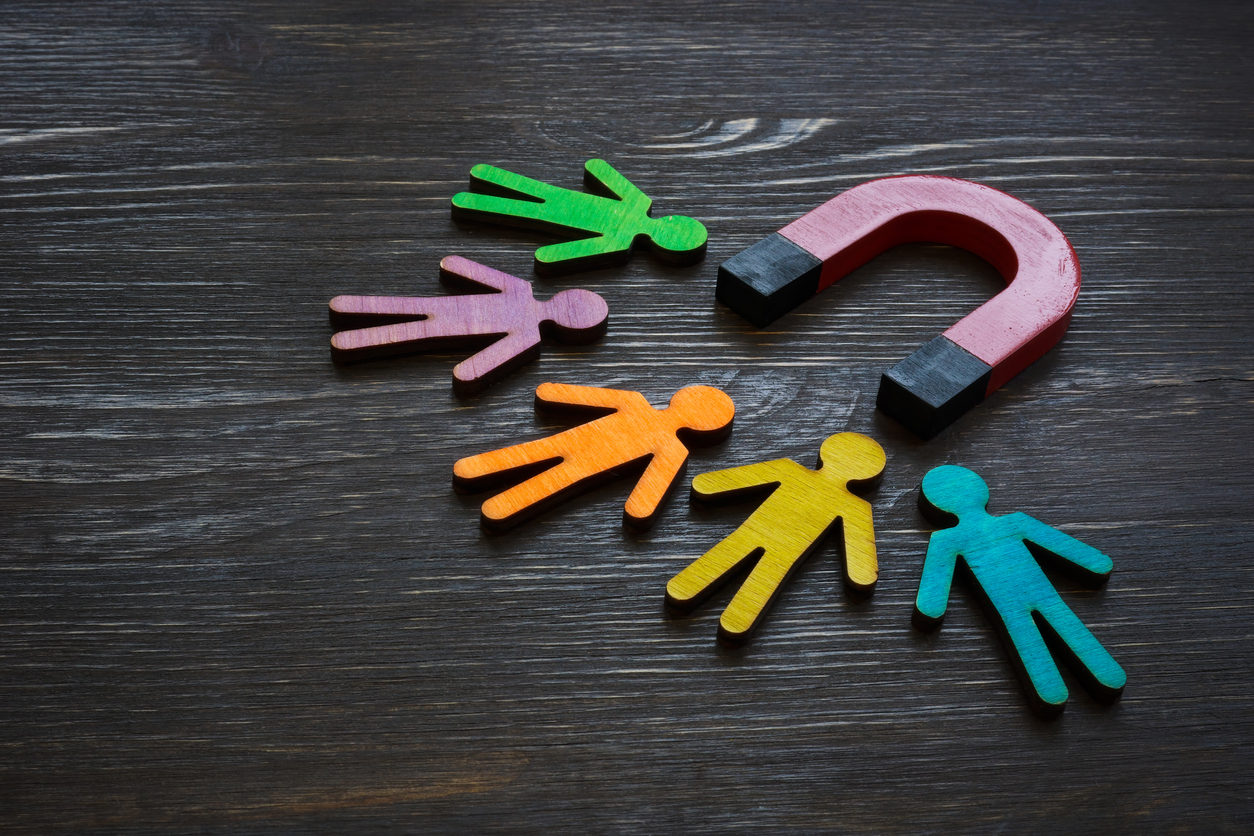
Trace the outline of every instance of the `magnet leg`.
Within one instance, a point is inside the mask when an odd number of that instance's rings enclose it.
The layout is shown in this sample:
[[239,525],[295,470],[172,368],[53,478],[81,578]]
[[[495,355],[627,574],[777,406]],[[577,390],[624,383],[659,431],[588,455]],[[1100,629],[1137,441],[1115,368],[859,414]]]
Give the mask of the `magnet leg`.
[[937,336],[882,375],[875,406],[924,439],[930,439],[984,398],[992,368],[945,337]]
[[724,262],[719,266],[715,298],[758,327],[762,328],[816,294],[823,261],[778,233],[774,233]]

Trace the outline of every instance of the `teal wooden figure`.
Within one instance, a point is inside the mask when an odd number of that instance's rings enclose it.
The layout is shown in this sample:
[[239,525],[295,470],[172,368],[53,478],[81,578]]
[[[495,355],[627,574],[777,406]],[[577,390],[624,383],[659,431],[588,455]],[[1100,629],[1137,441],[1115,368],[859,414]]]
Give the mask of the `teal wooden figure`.
[[652,200],[603,160],[593,159],[585,163],[584,182],[590,193],[578,192],[546,184],[490,165],[478,164],[471,169],[470,192],[457,193],[452,199],[452,218],[539,229],[559,236],[578,239],[539,248],[535,254],[535,272],[546,277],[626,263],[636,242],[648,240],[653,254],[662,261],[682,267],[699,262],[705,255],[707,236],[706,228],[693,218],[677,215],[654,218],[649,216]]
[[1046,717],[1057,716],[1064,708],[1069,694],[1049,648],[1062,657],[1097,700],[1110,703],[1119,700],[1126,682],[1126,673],[1064,602],[1037,563],[1040,558],[1093,587],[1105,583],[1113,567],[1112,559],[1092,547],[1020,512],[998,517],[988,514],[989,488],[979,475],[963,467],[948,465],[932,469],[924,478],[919,503],[924,515],[943,528],[931,534],[914,612],[914,626],[924,630],[938,627],[944,616],[958,556],[963,558],[973,578],[973,585],[999,633],[1036,713]]

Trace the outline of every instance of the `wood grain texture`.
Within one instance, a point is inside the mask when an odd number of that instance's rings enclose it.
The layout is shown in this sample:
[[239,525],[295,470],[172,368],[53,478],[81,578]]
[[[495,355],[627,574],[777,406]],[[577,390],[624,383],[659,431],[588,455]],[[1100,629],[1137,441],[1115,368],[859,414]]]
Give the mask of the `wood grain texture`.
[[333,327],[368,325],[338,332],[331,339],[331,358],[338,362],[350,362],[417,351],[477,344],[489,339],[492,343],[453,368],[453,385],[458,394],[475,393],[539,355],[543,328],[559,341],[577,344],[593,343],[605,334],[609,308],[602,297],[582,289],[565,289],[544,302],[534,298],[531,283],[458,256],[448,256],[440,262],[441,277],[462,279],[497,292],[434,298],[418,297],[336,296],[329,304],[329,316]]
[[692,498],[729,503],[766,489],[770,494],[738,529],[669,581],[666,588],[666,606],[674,612],[688,614],[748,566],[748,574],[719,619],[718,637],[728,644],[744,644],[757,629],[770,606],[794,572],[834,529],[838,535],[837,547],[843,558],[845,583],[854,590],[870,595],[878,576],[871,505],[850,492],[851,487],[874,487],[884,472],[885,456],[881,447],[870,437],[854,433],[839,433],[828,438],[821,446],[817,470],[810,470],[787,458],[702,474],[693,479]]
[[454,484],[461,492],[472,493],[525,476],[529,478],[484,502],[480,517],[485,528],[502,532],[590,488],[621,475],[620,469],[646,465],[624,505],[623,524],[647,531],[655,522],[663,502],[685,470],[689,452],[687,445],[709,445],[725,439],[732,429],[735,406],[724,392],[709,386],[690,386],[677,391],[666,408],[656,409],[638,392],[562,384],[546,383],[536,389],[536,406],[550,411],[601,414],[599,418],[554,435],[461,459],[454,464]]
[[[121,2],[15,2],[0,27],[0,236],[6,338],[0,342],[0,574],[0,831],[21,834],[589,834],[1244,834],[1254,830],[1254,655],[1249,552],[1252,484],[1249,235],[1254,214],[1249,4],[1023,2],[677,3]],[[725,444],[691,451],[692,474],[787,457],[810,466],[817,441],[846,430],[874,437],[889,459],[872,503],[880,575],[870,601],[848,598],[830,541],[798,569],[752,642],[734,651],[711,641],[730,589],[685,619],[666,615],[665,583],[746,518],[746,507],[682,503],[686,482],[645,536],[616,524],[627,481],[612,482],[498,538],[474,524],[483,498],[458,496],[448,484],[455,460],[571,427],[533,408],[540,382],[589,383],[661,397],[691,383],[720,387],[737,403],[736,430]],[[954,248],[907,244],[885,253],[767,328],[757,329],[712,299],[717,265],[842,190],[904,172],[967,178],[1016,195],[1058,224],[1082,261],[1085,282],[1065,338],[1044,357],[926,444],[873,409],[880,374],[1005,286],[988,263]],[[1057,722],[1037,719],[976,597],[955,583],[943,630],[920,634],[910,622],[931,527],[917,509],[917,486],[931,468],[958,462],[991,479],[990,514],[1028,513],[1115,557],[1116,569],[1101,591],[1046,574],[1130,677],[1121,701],[1104,707],[1062,673],[1073,698]],[[577,285],[607,299],[613,326],[595,346],[557,345],[474,398],[456,397],[447,375],[464,350],[340,366],[328,360],[327,301],[337,295],[439,295],[414,286],[452,252],[534,282],[538,299]],[[710,231],[707,260],[679,270],[647,257],[561,281],[532,276],[536,232],[452,222],[448,203],[481,161],[574,189],[587,159],[608,159],[667,211],[699,218]]]
[[685,216],[650,217],[651,199],[605,161],[595,159],[585,162],[584,179],[588,194],[553,186],[489,165],[479,164],[471,169],[471,192],[458,193],[452,197],[452,212],[455,219],[534,228],[564,236],[576,235],[578,239],[542,247],[535,252],[535,271],[541,275],[552,276],[626,263],[637,241],[646,240],[655,256],[668,263],[684,267],[698,262],[704,257],[708,233],[700,222]]
[[1113,567],[1112,559],[1090,546],[1021,512],[997,517],[988,514],[989,488],[980,476],[967,468],[947,464],[929,471],[921,483],[920,507],[925,515],[947,528],[931,533],[912,620],[919,629],[937,628],[943,620],[958,559],[962,559],[977,593],[1009,654],[1035,712],[1049,719],[1064,710],[1069,695],[1047,640],[1051,639],[1056,656],[1064,658],[1095,697],[1106,703],[1120,698],[1127,681],[1126,673],[1064,602],[1043,572],[1033,554],[1050,559],[1088,586],[1105,585]]

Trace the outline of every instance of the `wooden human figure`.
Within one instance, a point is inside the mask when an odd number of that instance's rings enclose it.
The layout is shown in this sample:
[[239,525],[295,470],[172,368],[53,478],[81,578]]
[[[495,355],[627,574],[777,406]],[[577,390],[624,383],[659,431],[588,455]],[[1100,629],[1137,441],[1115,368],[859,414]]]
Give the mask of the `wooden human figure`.
[[885,453],[873,439],[856,433],[839,433],[826,439],[820,449],[817,470],[811,470],[787,458],[698,475],[693,479],[692,498],[734,503],[766,489],[770,494],[738,529],[667,583],[666,605],[672,612],[690,613],[748,563],[757,562],[720,618],[718,636],[724,643],[741,644],[750,638],[790,576],[833,530],[837,531],[844,560],[845,583],[855,590],[869,594],[877,581],[878,569],[870,503],[850,493],[851,488],[869,488],[878,483],[885,465]]
[[453,218],[540,229],[561,236],[579,239],[539,248],[535,254],[535,271],[541,275],[555,275],[626,263],[637,240],[649,240],[653,254],[662,261],[681,266],[697,263],[704,257],[707,239],[705,227],[693,218],[677,215],[654,218],[649,216],[652,200],[603,160],[594,159],[585,162],[584,185],[595,193],[581,193],[557,187],[488,165],[473,166],[470,179],[471,191],[459,193],[452,198]]
[[653,526],[662,501],[683,473],[689,452],[685,444],[713,444],[729,435],[734,417],[734,403],[723,391],[707,386],[690,386],[677,391],[666,408],[656,409],[638,392],[544,382],[536,391],[536,408],[562,412],[594,412],[604,416],[552,436],[462,459],[454,465],[454,486],[461,493],[473,493],[526,476],[531,477],[483,503],[481,522],[490,531],[504,531],[580,492],[620,475],[614,470],[648,460],[648,464],[624,506],[624,524],[642,530]]
[[937,524],[949,526],[931,534],[915,608],[914,624],[922,630],[937,627],[944,617],[957,558],[963,557],[991,620],[997,627],[1014,666],[1024,684],[1033,708],[1044,717],[1055,716],[1064,709],[1069,694],[1049,648],[1051,642],[1096,699],[1111,703],[1120,697],[1126,682],[1126,673],[1063,601],[1034,558],[1054,559],[1060,569],[1096,587],[1105,582],[1113,568],[1112,560],[1094,548],[1021,512],[995,517],[986,512],[990,492],[982,478],[969,469],[948,464],[931,470],[923,480],[919,506]]
[[330,301],[330,321],[335,328],[368,325],[338,332],[331,339],[331,355],[336,362],[351,362],[381,356],[465,345],[479,345],[489,339],[492,343],[453,369],[454,390],[461,394],[471,394],[539,356],[543,331],[564,343],[583,344],[597,341],[605,332],[609,309],[602,297],[584,289],[567,289],[544,301],[534,299],[531,283],[459,256],[448,256],[440,262],[441,278],[447,282],[461,279],[498,292],[440,297],[338,296]]

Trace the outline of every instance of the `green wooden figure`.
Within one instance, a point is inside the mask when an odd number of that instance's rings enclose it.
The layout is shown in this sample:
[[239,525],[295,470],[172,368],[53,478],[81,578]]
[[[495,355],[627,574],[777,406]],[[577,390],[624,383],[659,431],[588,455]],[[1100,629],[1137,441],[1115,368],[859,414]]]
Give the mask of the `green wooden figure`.
[[452,199],[453,219],[479,221],[538,229],[564,237],[579,236],[577,240],[542,247],[535,252],[535,273],[552,276],[626,263],[634,245],[639,239],[647,239],[656,258],[681,267],[699,262],[705,255],[707,236],[705,227],[693,218],[677,215],[654,218],[649,216],[652,200],[603,160],[593,159],[585,163],[584,184],[592,193],[577,192],[546,184],[490,165],[478,164],[471,169],[470,192],[457,193]]
[[976,590],[997,630],[1038,714],[1049,718],[1062,712],[1069,694],[1049,649],[1051,644],[1098,701],[1115,702],[1121,695],[1126,682],[1125,672],[1063,601],[1036,561],[1043,558],[1077,579],[1097,587],[1106,581],[1113,567],[1112,559],[1095,549],[1021,512],[997,517],[986,513],[989,491],[981,476],[963,467],[948,465],[932,469],[923,480],[919,503],[924,515],[943,528],[931,534],[915,608],[914,624],[921,629],[935,628],[944,617],[957,558],[961,556],[970,570]]

